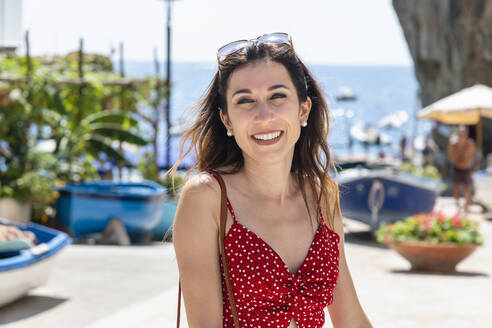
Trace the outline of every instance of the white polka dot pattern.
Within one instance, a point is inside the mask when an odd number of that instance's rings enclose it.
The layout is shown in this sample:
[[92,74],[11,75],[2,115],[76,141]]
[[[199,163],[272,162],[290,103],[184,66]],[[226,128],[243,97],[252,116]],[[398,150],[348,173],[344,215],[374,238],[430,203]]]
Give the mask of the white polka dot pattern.
[[[226,254],[229,262],[232,287],[239,321],[241,328],[252,327],[288,327],[293,317],[299,328],[321,328],[325,321],[323,309],[333,302],[333,292],[338,278],[339,258],[339,251],[338,246],[340,239],[337,233],[327,227],[319,210],[320,223],[304,261],[296,273],[292,274],[278,254],[265,242],[253,232],[238,222],[228,198],[227,205],[232,215],[234,221],[224,240]],[[234,328],[232,314],[225,284],[222,264],[219,260],[222,274],[223,306],[223,328]]]

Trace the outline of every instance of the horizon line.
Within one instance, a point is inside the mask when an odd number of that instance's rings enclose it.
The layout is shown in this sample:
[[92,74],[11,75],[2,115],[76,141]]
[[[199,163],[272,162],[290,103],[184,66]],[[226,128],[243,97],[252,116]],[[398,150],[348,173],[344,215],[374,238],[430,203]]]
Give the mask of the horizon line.
[[[343,66],[366,67],[386,67],[390,66],[399,67],[412,67],[415,65],[412,63],[386,63],[388,64],[380,63],[358,63],[336,62],[324,62],[314,61],[312,62],[304,60],[303,62],[307,65],[332,66]],[[205,60],[201,61],[191,60],[173,60],[172,63],[187,64],[205,64],[216,65],[216,61],[211,61]],[[151,60],[133,59],[128,59],[123,62],[152,63],[155,61]],[[114,59],[112,63],[119,63],[119,59]],[[163,59],[159,60],[159,64],[163,64]]]

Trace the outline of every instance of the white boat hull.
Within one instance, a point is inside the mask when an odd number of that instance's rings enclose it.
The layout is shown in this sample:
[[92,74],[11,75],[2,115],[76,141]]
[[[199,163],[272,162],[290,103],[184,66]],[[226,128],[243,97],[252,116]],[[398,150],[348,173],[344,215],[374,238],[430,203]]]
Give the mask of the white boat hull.
[[12,302],[26,295],[29,291],[42,285],[47,282],[52,271],[53,266],[57,256],[55,255],[31,265],[18,269],[0,272],[0,306],[2,306]]
[[24,249],[7,248],[3,247],[0,253],[0,306],[5,305],[25,295],[31,290],[44,284],[48,280],[60,251],[71,243],[71,239],[66,233],[34,223],[30,223],[26,225],[15,224],[8,220],[0,218],[0,224],[11,225],[23,231],[30,231],[36,235],[36,245],[32,247]]

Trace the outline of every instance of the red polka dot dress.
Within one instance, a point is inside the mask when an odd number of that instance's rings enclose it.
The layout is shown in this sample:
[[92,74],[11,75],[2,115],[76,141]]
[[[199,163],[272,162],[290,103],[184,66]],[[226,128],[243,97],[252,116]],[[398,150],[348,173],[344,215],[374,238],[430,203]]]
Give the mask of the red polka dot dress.
[[[225,250],[229,263],[231,281],[239,322],[241,328],[252,327],[288,327],[293,317],[299,328],[320,328],[324,325],[325,319],[323,309],[333,303],[333,292],[338,278],[339,256],[338,246],[340,239],[337,233],[327,227],[319,209],[320,222],[306,257],[296,273],[292,274],[278,254],[265,242],[253,232],[238,222],[228,198],[227,205],[233,219],[233,223],[225,236],[224,243]],[[234,324],[226,286],[222,262],[219,260],[222,276],[223,306],[223,328],[234,328]]]

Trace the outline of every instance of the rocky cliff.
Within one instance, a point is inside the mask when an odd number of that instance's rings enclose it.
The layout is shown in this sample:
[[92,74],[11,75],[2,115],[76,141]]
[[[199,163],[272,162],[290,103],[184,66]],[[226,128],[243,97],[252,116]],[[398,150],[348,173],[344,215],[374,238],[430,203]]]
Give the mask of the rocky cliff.
[[414,64],[416,77],[420,85],[422,105],[423,107],[445,96],[477,83],[481,83],[492,86],[492,0],[393,0],[393,5],[403,30]]

